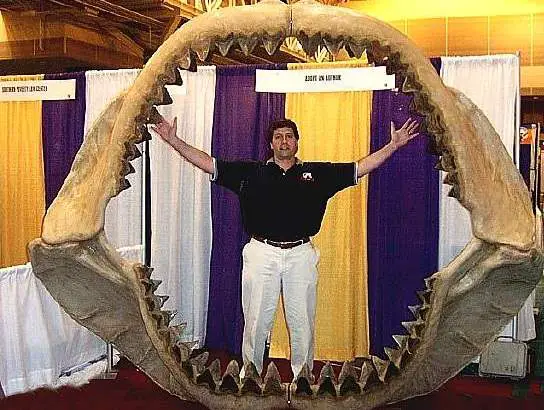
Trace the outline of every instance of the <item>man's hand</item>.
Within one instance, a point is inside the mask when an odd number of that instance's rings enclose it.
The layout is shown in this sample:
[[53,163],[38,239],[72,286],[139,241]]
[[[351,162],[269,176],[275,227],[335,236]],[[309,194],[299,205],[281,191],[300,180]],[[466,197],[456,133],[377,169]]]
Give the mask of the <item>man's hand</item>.
[[210,174],[214,174],[214,163],[212,157],[205,152],[198,149],[187,143],[176,135],[177,131],[177,117],[173,119],[172,125],[161,116],[159,122],[150,129],[156,133],[179,153],[184,158],[188,161],[202,170]]
[[416,131],[419,125],[416,121],[409,118],[402,126],[401,128],[397,130],[394,123],[391,121],[391,144],[397,149],[403,146],[407,143],[412,139],[419,135],[419,132]]
[[175,146],[175,142],[180,139],[176,136],[177,132],[177,116],[174,119],[171,125],[165,118],[161,116],[160,122],[150,128],[156,133],[171,146]]

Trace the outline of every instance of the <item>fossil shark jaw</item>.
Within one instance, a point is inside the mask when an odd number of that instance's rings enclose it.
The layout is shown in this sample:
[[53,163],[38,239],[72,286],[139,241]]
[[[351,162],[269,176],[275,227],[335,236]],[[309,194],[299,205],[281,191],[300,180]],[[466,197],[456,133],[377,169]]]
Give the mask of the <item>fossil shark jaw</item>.
[[[460,93],[446,88],[423,55],[400,33],[375,19],[343,9],[323,6],[311,1],[302,1],[290,6],[271,0],[252,6],[237,7],[203,15],[182,26],[153,56],[130,90],[110,104],[88,134],[63,187],[44,219],[42,237],[29,245],[34,271],[51,293],[74,319],[114,345],[162,387],[180,397],[197,400],[212,408],[280,408],[288,403],[295,408],[370,408],[431,391],[453,375],[485,347],[517,311],[540,277],[542,257],[534,244],[534,228],[529,196],[498,137],[481,112]],[[296,36],[309,54],[321,43],[334,52],[344,45],[356,56],[367,50],[370,59],[405,78],[403,91],[414,93],[414,107],[426,117],[426,125],[440,157],[438,167],[448,172],[445,182],[452,185],[452,193],[470,212],[474,238],[456,260],[429,279],[420,295],[423,304],[413,309],[414,321],[405,324],[407,335],[393,336],[399,348],[386,350],[389,360],[372,357],[359,372],[346,362],[338,381],[326,371],[320,375],[318,385],[311,385],[304,373],[291,385],[281,383],[274,367],[270,367],[263,381],[257,374],[240,381],[236,364],[231,363],[223,374],[216,362],[205,368],[206,357],[191,358],[189,345],[177,341],[176,330],[169,326],[170,313],[164,311],[149,268],[122,260],[108,244],[103,232],[105,208],[110,198],[128,187],[124,176],[131,171],[130,160],[139,154],[135,144],[150,137],[145,126],[156,119],[156,105],[170,101],[164,85],[177,82],[177,66],[190,69],[196,55],[205,59],[214,48],[225,55],[233,45],[248,53],[259,42],[272,54],[286,36]],[[485,303],[475,303],[482,296]]]

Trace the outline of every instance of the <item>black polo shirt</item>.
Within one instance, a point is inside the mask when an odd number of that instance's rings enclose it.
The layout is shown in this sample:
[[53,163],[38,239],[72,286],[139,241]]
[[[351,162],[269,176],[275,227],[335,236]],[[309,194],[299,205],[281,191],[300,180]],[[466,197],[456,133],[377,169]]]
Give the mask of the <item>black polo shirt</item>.
[[313,236],[319,231],[328,199],[341,190],[357,183],[356,163],[335,163],[313,162],[297,163],[285,172],[274,162],[257,162],[237,161],[231,162],[216,160],[216,173],[213,178],[215,182],[233,191],[239,196],[245,229],[250,234],[276,241],[293,241],[308,236]]

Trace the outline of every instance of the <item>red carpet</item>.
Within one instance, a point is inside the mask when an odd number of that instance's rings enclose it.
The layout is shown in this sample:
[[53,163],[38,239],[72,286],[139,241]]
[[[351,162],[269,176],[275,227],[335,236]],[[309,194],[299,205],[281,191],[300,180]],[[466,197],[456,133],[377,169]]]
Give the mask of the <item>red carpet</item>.
[[[37,410],[50,409],[61,410],[76,409],[80,410],[91,409],[116,410],[165,410],[206,409],[202,405],[177,399],[159,388],[131,364],[124,359],[118,365],[118,377],[113,380],[93,380],[87,385],[77,388],[64,387],[58,390],[41,389],[31,392],[0,399],[0,410]],[[457,376],[437,391],[426,396],[413,399],[386,407],[389,410],[518,410],[544,410],[544,401],[543,380],[530,380],[516,381],[487,379],[474,376]],[[283,379],[291,377],[288,361],[276,361]],[[221,357],[222,365],[226,367],[229,357]],[[318,364],[315,368],[317,375],[322,364]]]

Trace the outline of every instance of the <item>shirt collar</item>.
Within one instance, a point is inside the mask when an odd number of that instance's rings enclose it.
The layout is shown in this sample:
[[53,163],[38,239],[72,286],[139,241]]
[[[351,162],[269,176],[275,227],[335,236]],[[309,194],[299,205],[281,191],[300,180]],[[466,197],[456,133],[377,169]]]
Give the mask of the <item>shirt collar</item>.
[[[297,157],[296,156],[296,160],[295,165],[302,165],[305,163]],[[269,158],[266,162],[267,164],[272,163],[274,163],[274,160],[272,156],[271,158]]]

